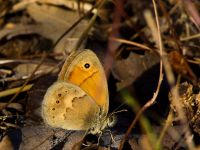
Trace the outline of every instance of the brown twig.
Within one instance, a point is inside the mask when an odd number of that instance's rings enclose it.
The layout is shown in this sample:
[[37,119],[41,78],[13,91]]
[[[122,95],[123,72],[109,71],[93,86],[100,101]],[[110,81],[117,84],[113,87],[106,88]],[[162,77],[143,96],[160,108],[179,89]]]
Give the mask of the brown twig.
[[100,3],[97,8],[97,12],[94,14],[90,20],[90,22],[89,22],[87,27],[84,32],[83,32],[79,38],[77,43],[76,44],[74,48],[76,50],[79,48],[83,40],[83,38],[84,40],[86,36],[91,28],[94,24],[96,19],[99,14],[97,13],[99,13],[99,9],[102,7],[105,2],[105,0],[101,0],[103,1],[100,1]]
[[[163,55],[161,55],[161,56],[163,63],[164,68],[166,73],[166,76],[171,88],[172,97],[172,101],[176,107],[179,115],[179,117],[184,126],[185,130],[186,128],[187,134],[186,132],[187,137],[186,142],[188,146],[189,149],[194,149],[194,144],[192,140],[191,141],[189,135],[191,135],[189,128],[187,124],[187,120],[183,110],[181,107],[181,105],[179,101],[179,96],[178,89],[176,85],[175,78],[173,73],[172,68],[167,58]],[[165,55],[165,52],[163,49],[164,53]],[[155,10],[157,11],[158,10],[154,9]],[[156,0],[152,0],[154,1]]]
[[[133,120],[126,133],[124,137],[120,143],[119,150],[122,150],[124,144],[128,137],[128,136],[131,132],[137,121],[141,116],[145,110],[151,106],[155,101],[158,95],[160,88],[163,78],[163,74],[162,59],[160,59],[160,67],[159,78],[157,86],[155,93],[154,93],[152,98],[142,107],[136,115],[135,119]],[[158,48],[159,47],[161,57],[163,54],[163,50],[161,36],[159,25],[157,11],[155,3],[155,1],[153,0],[154,8],[156,17],[157,27],[157,31],[153,30],[151,31],[155,33],[151,33],[154,35],[154,39],[157,43]],[[157,39],[158,39],[159,42],[157,42]],[[152,20],[153,22],[153,19]],[[155,30],[155,27],[154,28]]]
[[110,40],[113,41],[114,41],[126,44],[132,45],[140,48],[145,50],[152,51],[153,51],[150,47],[146,46],[146,45],[131,41],[125,39],[117,38],[113,37],[113,39],[111,36]]
[[41,59],[40,63],[39,63],[31,74],[29,78],[26,80],[22,86],[14,96],[10,99],[8,103],[6,103],[4,107],[1,108],[4,109],[11,103],[15,100],[15,99],[20,93],[32,78],[33,77],[35,73],[39,68],[42,64],[46,57],[45,53],[44,53],[42,58]]
[[58,44],[64,37],[66,35],[76,26],[80,23],[80,21],[84,19],[86,16],[90,15],[95,8],[99,5],[100,2],[101,4],[101,1],[98,1],[92,8],[77,20],[71,25],[72,26],[68,28],[57,40],[54,44],[53,49],[58,45]]
[[[163,63],[167,78],[169,83],[171,87],[172,96],[173,98],[173,102],[177,108],[178,114],[179,112],[180,118],[181,120],[184,125],[184,126],[187,130],[187,135],[191,135],[188,125],[186,124],[186,120],[187,120],[183,110],[181,107],[181,105],[179,101],[177,100],[179,100],[179,96],[177,86],[175,84],[175,80],[172,70],[171,66],[168,60],[169,59],[165,59],[167,58],[162,55],[165,53],[164,50],[164,48],[163,51],[164,53],[162,53],[161,56]],[[159,24],[157,10],[155,3],[155,0],[152,0],[154,5],[154,9],[156,18],[157,25],[159,28]],[[194,147],[194,145],[192,141],[188,139],[186,141],[188,145],[189,149],[193,149]],[[186,137],[187,138],[190,136]]]
[[178,37],[176,32],[175,31],[173,23],[170,21],[170,17],[169,14],[164,6],[163,1],[162,0],[158,0],[158,2],[162,12],[164,15],[169,26],[169,29],[171,32],[168,33],[170,34],[171,33],[171,35],[173,39],[175,42],[174,42],[176,47],[176,51],[177,50],[181,52],[182,46],[179,40],[179,37]]

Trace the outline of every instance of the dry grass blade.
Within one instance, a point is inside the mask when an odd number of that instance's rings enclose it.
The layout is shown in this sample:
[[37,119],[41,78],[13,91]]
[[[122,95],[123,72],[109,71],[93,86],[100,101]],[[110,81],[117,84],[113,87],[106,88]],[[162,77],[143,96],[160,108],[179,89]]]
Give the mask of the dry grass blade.
[[[187,122],[186,119],[187,121],[185,114],[184,116],[184,112],[180,105],[178,99],[179,101],[179,96],[177,86],[175,84],[175,78],[173,74],[172,69],[168,61],[164,56],[165,55],[161,55],[161,56],[163,63],[166,74],[167,79],[171,87],[171,90],[173,99],[173,103],[176,105],[178,113],[181,115],[179,116],[187,131],[185,132],[187,132],[186,137],[187,138],[186,141],[188,145],[189,150],[190,149],[194,149],[194,144],[190,137],[191,134],[188,126],[186,122]],[[153,0],[154,5],[154,9],[155,7],[155,1]],[[154,10],[157,12],[157,10],[155,9]],[[157,17],[157,21],[158,23],[158,19]]]
[[110,38],[110,40],[111,40],[122,43],[131,45],[144,49],[144,50],[153,51],[151,48],[145,45],[135,42],[123,39],[117,38]]
[[89,23],[87,27],[80,37],[77,43],[74,48],[76,50],[80,47],[81,43],[84,39],[93,25],[94,25],[96,19],[98,15],[98,12],[100,11],[98,11],[102,6],[104,4],[105,0],[102,0],[100,4],[98,5],[97,9],[97,13],[94,14],[92,18],[91,18]]
[[179,40],[183,41],[186,41],[200,38],[200,34],[195,34],[193,35],[189,35],[191,36],[184,37]]
[[[159,0],[144,1],[120,0],[111,1],[99,0],[95,1],[53,0],[32,0],[6,1],[0,0],[0,25],[2,29],[0,33],[1,44],[0,49],[0,67],[0,101],[0,127],[1,135],[10,135],[17,130],[21,131],[19,144],[15,140],[12,145],[24,149],[106,149],[146,149],[150,150],[173,149],[194,149],[199,148],[200,140],[199,116],[200,104],[199,88],[200,40],[200,18],[198,10],[200,5],[200,1],[184,0],[180,1],[174,0],[167,1]],[[75,50],[81,51],[85,49],[90,49],[95,52],[101,61],[108,80],[107,84],[109,92],[109,111],[107,118],[121,111],[112,111],[123,105],[122,111],[126,109],[127,113],[120,113],[116,115],[117,119],[116,124],[105,129],[101,135],[88,136],[86,131],[76,131],[68,136],[66,134],[67,130],[51,128],[46,125],[41,114],[41,106],[46,90],[56,81],[60,68],[66,68],[63,74],[70,73],[69,78],[78,81],[88,73],[75,73],[79,65],[79,57],[75,57],[70,60],[67,67],[62,67],[64,60]],[[96,77],[87,79],[92,83],[87,88],[86,95],[91,95],[90,90],[96,82]],[[94,69],[98,72],[99,68],[94,65]],[[110,133],[107,129],[111,129],[112,135]],[[98,117],[94,116],[94,122]],[[43,52],[48,53],[45,57]],[[183,83],[187,82],[189,86]]]
[[[181,49],[181,45],[179,41],[179,39],[176,32],[175,32],[173,23],[171,22],[169,14],[166,9],[162,0],[158,0],[159,5],[161,9],[161,10],[163,13],[167,21],[168,26],[169,24],[169,30],[172,32],[170,32],[172,37],[175,42],[175,45],[176,49],[180,50]],[[176,6],[178,6],[177,4]],[[178,5],[178,2],[177,3]],[[163,52],[164,54],[164,51]]]
[[5,105],[2,109],[6,108],[10,103],[12,103],[19,94],[24,88],[32,78],[33,77],[35,73],[39,68],[42,64],[46,57],[45,53],[44,53],[40,63],[38,64],[30,76],[24,83],[22,86],[17,92],[9,101],[6,105],[5,103]]
[[[3,91],[0,92],[0,98],[3,97],[17,93],[21,88],[22,87],[16,87],[18,88],[14,88]],[[24,87],[21,91],[22,92],[24,92],[30,90],[33,85],[34,84],[29,84],[25,86]]]
[[[133,121],[129,127],[126,133],[124,138],[123,139],[120,144],[119,150],[122,150],[124,143],[128,137],[128,136],[132,130],[132,129],[135,125],[137,121],[145,110],[151,106],[155,101],[158,95],[163,78],[163,74],[162,59],[160,59],[160,69],[159,78],[156,90],[154,94],[153,95],[152,99],[149,100],[139,111],[136,115],[135,119]],[[157,10],[156,6],[154,1],[153,0],[154,7],[156,18],[157,24],[157,28],[156,26],[150,12],[145,12],[145,16],[148,24],[152,32],[152,36],[154,37],[154,41],[156,42],[158,47],[159,47],[161,57],[163,55],[163,51],[162,42],[160,31],[158,19]],[[153,143],[152,144],[153,146]]]
[[91,14],[91,13],[97,6],[101,5],[100,1],[99,3],[97,2],[91,9],[82,16],[76,21],[72,24],[70,28],[69,28],[58,38],[53,47],[54,49],[64,37],[66,35],[77,25],[79,24],[81,20],[82,20],[87,16],[90,14]]

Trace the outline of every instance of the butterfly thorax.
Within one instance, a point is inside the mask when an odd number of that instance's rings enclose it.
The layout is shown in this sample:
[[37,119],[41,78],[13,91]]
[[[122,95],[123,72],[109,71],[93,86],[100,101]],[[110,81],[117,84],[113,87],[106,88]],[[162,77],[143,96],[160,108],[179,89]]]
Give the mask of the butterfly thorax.
[[116,123],[116,119],[114,115],[108,116],[103,116],[99,115],[99,117],[97,117],[96,121],[92,123],[92,124],[89,130],[89,133],[94,134],[101,134],[104,129],[110,127],[111,127]]

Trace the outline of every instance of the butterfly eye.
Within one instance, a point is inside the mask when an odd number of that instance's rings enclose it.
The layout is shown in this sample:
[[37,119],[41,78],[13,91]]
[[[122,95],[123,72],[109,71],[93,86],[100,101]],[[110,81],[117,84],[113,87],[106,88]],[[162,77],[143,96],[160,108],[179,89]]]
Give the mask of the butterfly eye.
[[90,68],[90,64],[89,63],[85,63],[84,67],[87,69]]

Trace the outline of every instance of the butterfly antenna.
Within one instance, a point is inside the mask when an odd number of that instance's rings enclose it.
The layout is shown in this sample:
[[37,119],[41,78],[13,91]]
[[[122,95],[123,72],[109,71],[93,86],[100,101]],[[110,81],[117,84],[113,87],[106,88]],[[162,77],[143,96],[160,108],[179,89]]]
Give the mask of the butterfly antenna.
[[[109,115],[109,117],[112,116],[112,115],[120,112],[128,111],[126,109],[118,110],[121,107],[126,104],[125,103],[123,103],[113,110]],[[118,111],[117,110],[118,110]]]

